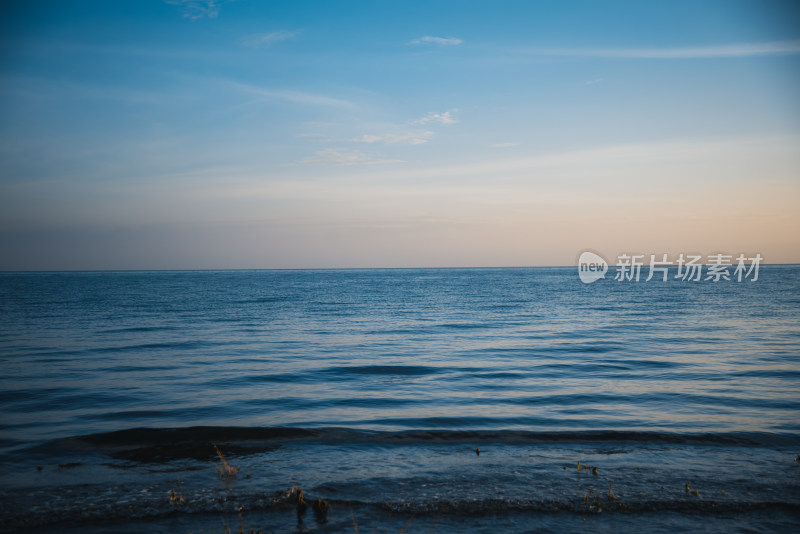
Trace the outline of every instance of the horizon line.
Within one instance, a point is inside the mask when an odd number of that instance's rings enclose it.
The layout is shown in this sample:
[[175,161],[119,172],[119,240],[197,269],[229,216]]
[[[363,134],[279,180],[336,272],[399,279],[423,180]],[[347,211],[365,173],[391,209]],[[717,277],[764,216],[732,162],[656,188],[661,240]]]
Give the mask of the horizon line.
[[[443,270],[470,269],[474,270],[485,269],[531,269],[554,268],[574,268],[578,267],[577,263],[573,265],[538,265],[482,266],[418,266],[396,267],[270,267],[238,268],[165,268],[143,269],[44,269],[11,270],[0,269],[0,274],[29,273],[103,273],[150,272],[206,272],[229,271],[328,271],[361,270]],[[773,263],[759,263],[760,266],[800,266],[800,262],[791,262],[783,263],[775,262]],[[621,265],[608,263],[609,268],[619,267]],[[647,268],[649,264],[644,264],[640,267]],[[677,263],[667,267],[678,267]],[[702,266],[716,265],[703,263]],[[738,264],[728,264],[732,267]]]

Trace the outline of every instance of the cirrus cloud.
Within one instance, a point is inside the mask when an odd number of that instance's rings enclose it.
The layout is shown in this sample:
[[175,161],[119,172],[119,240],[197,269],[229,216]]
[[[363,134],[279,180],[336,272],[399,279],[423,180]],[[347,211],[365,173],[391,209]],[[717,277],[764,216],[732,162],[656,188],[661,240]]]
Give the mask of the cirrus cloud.
[[386,160],[374,159],[360,151],[329,148],[317,152],[310,158],[289,164],[290,166],[307,165],[327,165],[344,166],[367,165],[375,165],[400,162],[403,160]]
[[800,55],[800,40],[720,45],[687,47],[649,48],[535,48],[520,50],[523,54],[530,55],[596,58],[617,59],[701,59],[738,58],[762,56]]
[[433,36],[425,36],[411,41],[407,44],[414,45],[435,45],[446,46],[459,45],[463,43],[463,40],[456,38],[445,38]]
[[274,43],[290,39],[297,36],[297,32],[282,30],[267,33],[251,35],[242,40],[242,44],[245,46],[254,48],[271,46]]
[[218,17],[221,4],[226,2],[226,0],[164,0],[166,4],[181,6],[184,17],[194,21],[204,18],[208,18],[213,19]]
[[431,131],[421,131],[416,132],[397,134],[390,134],[372,135],[366,134],[349,140],[353,142],[389,144],[415,145],[427,143],[430,138],[435,134]]
[[454,118],[452,117],[450,111],[439,113],[433,112],[429,112],[423,117],[412,121],[412,124],[418,124],[420,125],[430,123],[453,124],[459,122]]

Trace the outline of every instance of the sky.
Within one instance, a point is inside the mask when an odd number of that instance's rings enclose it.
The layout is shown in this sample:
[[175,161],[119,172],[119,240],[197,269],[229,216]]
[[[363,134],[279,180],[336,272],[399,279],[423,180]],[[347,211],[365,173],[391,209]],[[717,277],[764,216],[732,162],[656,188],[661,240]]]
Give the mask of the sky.
[[762,254],[766,263],[800,263],[800,4],[792,1],[619,2],[537,1],[297,1],[215,0],[53,1],[0,2],[0,270],[190,269],[511,266],[574,265],[580,252],[591,249],[612,261],[622,253]]

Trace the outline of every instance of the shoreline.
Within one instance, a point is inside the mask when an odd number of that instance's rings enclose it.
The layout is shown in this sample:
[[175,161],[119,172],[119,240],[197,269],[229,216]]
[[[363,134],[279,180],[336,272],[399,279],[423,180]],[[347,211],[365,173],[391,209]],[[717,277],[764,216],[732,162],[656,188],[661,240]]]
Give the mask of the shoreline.
[[[354,518],[361,531],[432,531],[440,533],[489,532],[494,524],[511,531],[538,530],[569,531],[590,525],[601,532],[629,528],[658,532],[694,528],[778,532],[800,521],[800,462],[795,461],[796,442],[770,445],[728,441],[684,443],[654,440],[634,442],[630,440],[536,441],[509,443],[500,441],[384,440],[361,441],[290,439],[236,449],[236,438],[210,445],[220,453],[212,456],[191,446],[170,450],[165,440],[155,446],[152,437],[138,441],[145,449],[120,446],[119,435],[102,434],[104,447],[61,448],[29,457],[30,464],[1,462],[3,501],[0,528],[3,532],[104,532],[113,527],[114,532],[225,532],[224,525],[237,532],[240,511],[245,532],[354,532]],[[310,507],[298,518],[296,493],[302,487]],[[311,507],[318,497],[330,503],[330,510],[320,518]]]

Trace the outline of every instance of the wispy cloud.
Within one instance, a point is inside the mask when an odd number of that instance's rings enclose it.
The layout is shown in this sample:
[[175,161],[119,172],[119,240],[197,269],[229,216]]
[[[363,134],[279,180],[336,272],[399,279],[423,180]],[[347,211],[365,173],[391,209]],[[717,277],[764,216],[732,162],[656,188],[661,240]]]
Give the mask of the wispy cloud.
[[164,103],[170,96],[156,91],[147,91],[131,89],[126,86],[105,85],[23,76],[0,76],[0,95],[12,96],[27,99],[63,101],[98,100],[115,101],[130,104],[151,104]]
[[258,101],[283,100],[294,103],[319,106],[353,108],[354,104],[348,101],[318,94],[287,90],[271,90],[248,84],[231,81],[227,84],[247,94],[255,95]]
[[259,47],[268,47],[274,43],[290,39],[297,36],[297,32],[282,30],[267,33],[251,35],[243,39],[242,43],[244,46],[256,48]]
[[701,59],[747,57],[775,55],[793,55],[800,54],[800,40],[786,41],[694,47],[648,48],[534,48],[521,51],[529,55],[634,59]]
[[603,78],[597,78],[585,82],[584,81],[585,85],[592,85],[597,84],[603,81]]
[[183,16],[193,21],[205,18],[217,18],[219,14],[220,5],[233,0],[164,0],[167,4],[180,6],[183,12]]
[[[527,177],[530,170],[537,169],[582,179],[595,182],[602,168],[602,176],[617,177],[629,176],[619,169],[657,169],[666,176],[674,175],[675,165],[689,165],[698,172],[706,172],[705,164],[697,166],[698,162],[715,162],[711,165],[732,171],[739,162],[754,158],[760,161],[796,161],[797,136],[776,136],[763,138],[739,138],[733,137],[681,139],[651,143],[634,143],[560,152],[545,153],[512,158],[500,154],[496,157],[458,164],[449,164],[418,168],[388,169],[369,174],[371,178],[385,180],[400,178],[404,180],[421,179],[427,180],[455,178],[464,179],[473,176],[482,179],[486,177]],[[732,175],[720,170],[718,176],[723,177]],[[631,175],[641,171],[635,170]]]
[[462,39],[454,38],[446,38],[431,36],[425,36],[411,41],[407,44],[414,45],[418,45],[422,44],[427,45],[438,45],[445,46],[458,45],[463,43]]
[[419,125],[431,123],[452,124],[459,122],[454,118],[452,117],[449,111],[440,113],[433,112],[429,112],[423,117],[419,119],[412,121],[412,124],[419,124]]
[[359,151],[329,148],[316,152],[313,157],[289,164],[290,166],[307,165],[326,165],[345,166],[368,165],[375,165],[400,162],[403,160],[384,160],[374,159],[367,155]]
[[416,145],[426,143],[435,133],[431,131],[421,131],[401,134],[364,135],[349,140],[353,142],[389,144]]

